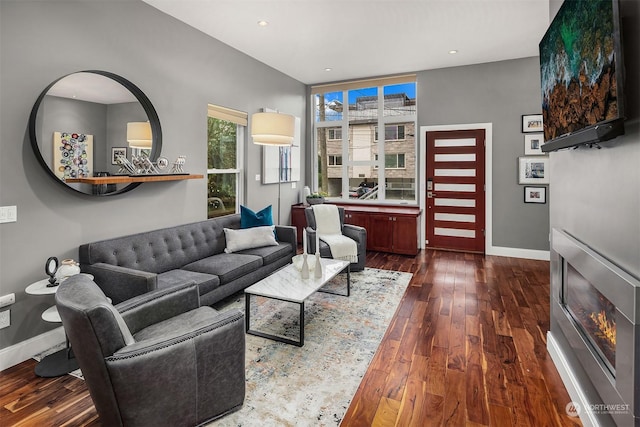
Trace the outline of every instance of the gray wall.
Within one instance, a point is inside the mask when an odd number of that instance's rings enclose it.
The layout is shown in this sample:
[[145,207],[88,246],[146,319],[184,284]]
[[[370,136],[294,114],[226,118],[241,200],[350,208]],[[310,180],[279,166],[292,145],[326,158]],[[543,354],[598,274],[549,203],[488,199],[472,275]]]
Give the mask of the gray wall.
[[420,126],[454,124],[483,123],[488,122],[493,123],[493,199],[492,246],[538,250],[549,250],[549,204],[524,204],[524,186],[518,184],[517,158],[524,155],[524,135],[521,131],[521,115],[541,113],[541,102],[539,61],[537,57],[420,72],[417,76],[418,88],[418,120]]
[[[625,87],[625,108],[627,119],[625,123],[625,135],[603,144],[602,149],[586,148],[550,153],[551,171],[551,227],[564,229],[634,275],[640,278],[640,62],[640,3],[632,0],[624,0],[620,2],[623,31],[624,57],[626,74]],[[562,2],[553,1],[550,16],[554,16]]]
[[[9,346],[56,327],[41,320],[40,313],[54,303],[52,296],[31,296],[24,293],[25,286],[44,277],[44,261],[50,256],[77,259],[79,244],[98,239],[206,219],[206,179],[145,184],[124,195],[101,198],[80,195],[67,190],[51,180],[36,161],[28,140],[27,123],[30,111],[40,92],[55,79],[72,72],[89,69],[105,70],[121,75],[137,85],[149,98],[157,110],[163,129],[163,155],[171,160],[186,154],[186,171],[193,173],[206,173],[207,104],[212,103],[252,113],[264,106],[306,118],[306,85],[270,68],[137,0],[35,1],[1,0],[0,5],[0,90],[2,94],[0,106],[0,206],[17,205],[18,222],[0,224],[0,295],[15,292],[17,301],[11,308],[11,327],[0,330],[0,347]],[[246,183],[246,204],[255,210],[277,201],[277,185],[262,185],[251,178],[261,169],[261,148],[246,141],[246,169],[251,172]],[[298,201],[299,190],[282,185],[282,205],[286,207]],[[289,223],[289,209],[283,209],[281,223]]]
[[[624,56],[626,76],[625,85],[626,108],[625,135],[602,144],[602,149],[588,148],[550,153],[551,173],[551,204],[550,215],[551,227],[567,231],[636,277],[640,278],[640,34],[640,3],[634,0],[621,0],[620,5],[623,29]],[[596,390],[589,382],[569,342],[563,335],[557,319],[551,316],[551,331],[560,350],[573,370],[583,392],[597,403]],[[563,1],[553,0],[550,5],[550,16],[554,17]],[[551,306],[557,303],[558,295],[551,294]],[[552,260],[558,256],[552,250]],[[615,396],[603,396],[605,401]]]

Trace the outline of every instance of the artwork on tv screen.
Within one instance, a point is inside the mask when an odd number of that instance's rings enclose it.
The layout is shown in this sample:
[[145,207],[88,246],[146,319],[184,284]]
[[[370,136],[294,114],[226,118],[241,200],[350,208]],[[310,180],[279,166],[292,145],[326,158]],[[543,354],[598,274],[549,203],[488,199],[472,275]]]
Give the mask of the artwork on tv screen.
[[622,65],[618,19],[617,0],[589,0],[577,1],[565,0],[549,28],[540,43],[540,54],[544,135],[545,141],[550,141],[559,137],[600,123],[622,118],[623,112],[621,71]]

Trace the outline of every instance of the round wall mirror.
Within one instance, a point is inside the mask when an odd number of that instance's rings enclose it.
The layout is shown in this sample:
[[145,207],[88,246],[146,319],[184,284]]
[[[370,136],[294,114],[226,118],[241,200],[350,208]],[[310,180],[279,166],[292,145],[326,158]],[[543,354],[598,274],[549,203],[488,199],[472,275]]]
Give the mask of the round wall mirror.
[[152,162],[160,156],[162,140],[160,122],[154,107],[144,93],[135,85],[123,77],[105,71],[89,70],[74,73],[64,76],[50,84],[36,100],[29,119],[29,131],[32,147],[38,161],[51,177],[67,188],[83,194],[102,196],[119,194],[137,187],[140,183],[108,184],[96,185],[72,181],[82,178],[117,175],[122,173],[117,162],[119,155],[131,160],[133,156],[147,155]]

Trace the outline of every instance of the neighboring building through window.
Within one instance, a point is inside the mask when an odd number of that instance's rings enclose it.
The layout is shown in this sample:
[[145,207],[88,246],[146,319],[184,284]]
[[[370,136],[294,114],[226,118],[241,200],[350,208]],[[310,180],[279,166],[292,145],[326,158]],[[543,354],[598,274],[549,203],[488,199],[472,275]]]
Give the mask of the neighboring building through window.
[[[312,99],[314,111],[314,145],[317,158],[314,187],[332,198],[386,201],[403,201],[416,202],[415,185],[417,177],[416,146],[416,90],[415,75],[356,82],[352,82],[312,87]],[[363,181],[368,183],[366,192],[358,191]],[[384,129],[383,135],[378,129]]]
[[332,129],[327,129],[328,134],[327,138],[330,140],[341,140],[342,138],[342,129],[340,128],[334,128]]
[[[396,153],[394,154],[385,154],[385,169],[401,169],[405,168],[405,153]],[[375,160],[378,161],[378,154],[375,155]],[[377,169],[377,164],[376,167]]]
[[246,113],[218,106],[208,105],[207,157],[207,217],[211,218],[239,212],[239,203],[242,199],[241,191],[243,187],[241,169],[243,152],[242,152],[245,130],[248,122]]
[[328,164],[330,166],[338,166],[342,165],[342,156],[336,155],[329,155],[329,159]]
[[[386,125],[385,128],[385,141],[394,141],[401,140],[405,139],[405,125]],[[378,142],[378,128],[376,125],[375,132],[375,141]]]

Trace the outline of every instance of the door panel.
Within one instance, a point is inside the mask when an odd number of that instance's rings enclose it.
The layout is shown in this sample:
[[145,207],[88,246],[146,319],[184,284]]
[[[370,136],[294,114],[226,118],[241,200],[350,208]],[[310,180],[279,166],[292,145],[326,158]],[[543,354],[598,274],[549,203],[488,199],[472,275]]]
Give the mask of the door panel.
[[426,221],[427,247],[452,250],[479,252],[484,253],[485,205],[484,177],[485,173],[485,138],[484,129],[476,130],[427,132],[426,162],[427,166],[427,214]]
[[[393,234],[391,229],[390,231],[391,220],[391,216],[384,214],[376,214],[369,217],[369,225],[375,232],[367,235],[368,242],[368,246],[370,246],[371,250],[390,251],[393,247]],[[388,232],[380,232],[377,230],[388,230]]]

